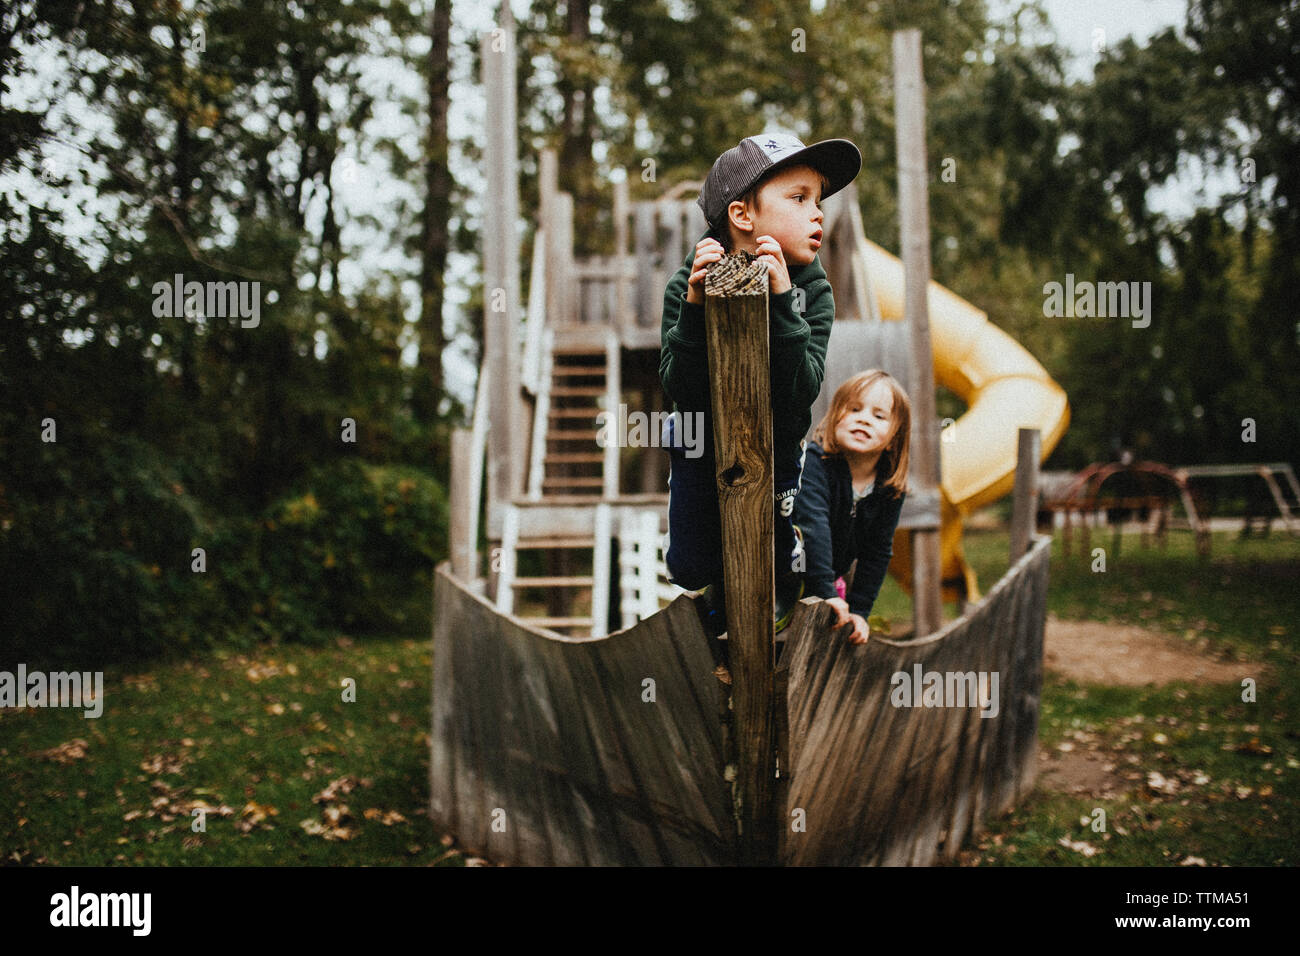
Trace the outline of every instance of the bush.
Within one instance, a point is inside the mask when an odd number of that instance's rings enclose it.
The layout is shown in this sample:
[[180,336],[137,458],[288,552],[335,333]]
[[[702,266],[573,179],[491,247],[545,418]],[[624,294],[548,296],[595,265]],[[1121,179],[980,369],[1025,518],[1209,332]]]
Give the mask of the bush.
[[[446,497],[440,484],[420,469],[342,461],[313,470],[293,493],[272,504],[262,516],[212,516],[157,449],[140,439],[123,435],[80,448],[72,441],[42,448],[38,476],[27,476],[21,489],[0,486],[0,611],[5,634],[0,663],[61,664],[80,668],[224,643],[247,647],[259,641],[318,641],[339,630],[361,633],[423,630],[429,619],[432,567],[446,552]],[[204,549],[205,573],[193,570],[193,548]]]
[[53,660],[78,666],[151,654],[178,638],[194,611],[188,606],[195,590],[190,569],[190,542],[201,536],[202,509],[183,484],[179,474],[150,444],[132,436],[112,436],[84,443],[71,436],[43,446],[35,453],[33,474],[25,474],[20,488],[11,481],[3,490],[3,527],[0,531],[0,593],[5,639],[3,662]]
[[371,465],[345,460],[313,470],[295,493],[275,503],[261,522],[256,564],[268,588],[254,598],[249,611],[267,635],[310,639],[321,632],[341,629],[359,632],[418,631],[428,623],[432,567],[446,552],[446,499],[442,487],[426,473],[412,467]]

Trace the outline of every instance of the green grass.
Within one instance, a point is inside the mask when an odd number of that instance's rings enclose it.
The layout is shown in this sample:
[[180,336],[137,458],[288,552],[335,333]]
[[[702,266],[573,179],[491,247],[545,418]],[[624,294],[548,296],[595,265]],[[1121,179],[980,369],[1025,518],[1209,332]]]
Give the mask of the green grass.
[[[106,672],[104,715],[85,719],[79,709],[0,710],[0,846],[6,863],[197,865],[395,865],[460,864],[464,860],[448,851],[427,819],[430,642],[395,638],[360,641],[340,640],[327,647],[280,646],[251,654],[216,653],[192,662],[158,664],[138,672]],[[191,831],[192,807],[207,806],[205,833]],[[344,702],[341,684],[346,676],[356,680],[355,702]],[[332,783],[341,780],[333,800],[312,801]]]
[[[73,709],[0,710],[0,853],[7,863],[219,865],[461,865],[427,819],[430,646],[428,640],[396,637],[210,653],[188,662],[163,662],[105,673],[105,714],[95,721]],[[1084,687],[1052,676],[1044,682],[1040,746],[1096,749],[1130,777],[1113,800],[1059,794],[1039,786],[1015,811],[993,823],[965,852],[963,863],[983,865],[1173,865],[1190,856],[1215,864],[1297,864],[1300,839],[1297,624],[1300,620],[1300,543],[1279,536],[1239,541],[1232,535],[1216,535],[1210,560],[1197,559],[1188,534],[1174,534],[1167,551],[1139,549],[1135,535],[1099,574],[1077,554],[1066,560],[1054,544],[1048,609],[1059,617],[1137,623],[1185,636],[1200,653],[1262,662],[1256,703],[1243,703],[1239,686],[1176,684],[1155,688]],[[966,551],[986,590],[1007,567],[1006,533],[971,533]],[[876,610],[906,623],[911,601],[888,579]],[[204,834],[191,832],[189,809],[209,806]],[[357,681],[356,702],[343,702],[340,683],[348,676]],[[1088,825],[1096,808],[1105,810],[1107,830],[1098,834]],[[1092,857],[1060,844],[1062,839],[1097,849]],[[1159,773],[1172,793],[1148,786],[1150,773]],[[340,792],[332,800],[312,801],[338,780]]]
[[[985,865],[1175,865],[1191,857],[1212,865],[1294,865],[1300,862],[1300,666],[1300,542],[1282,535],[1242,540],[1230,533],[1215,534],[1209,559],[1197,558],[1190,533],[1171,533],[1167,549],[1141,549],[1137,535],[1126,535],[1117,557],[1111,536],[1093,535],[1092,546],[1107,548],[1106,571],[1093,570],[1091,556],[1063,556],[1059,535],[1053,543],[1048,610],[1061,618],[1135,624],[1181,636],[1195,652],[1216,658],[1260,662],[1255,703],[1243,702],[1241,685],[1178,682],[1154,688],[1081,685],[1049,675],[1043,688],[1039,746],[1097,750],[1125,779],[1116,800],[1060,794],[1041,786],[1008,816],[992,824],[965,861]],[[1006,533],[968,535],[965,549],[985,588],[1008,566]],[[1098,807],[1106,812],[1106,831],[1091,827]],[[1061,839],[1096,849],[1095,854],[1061,845]]]

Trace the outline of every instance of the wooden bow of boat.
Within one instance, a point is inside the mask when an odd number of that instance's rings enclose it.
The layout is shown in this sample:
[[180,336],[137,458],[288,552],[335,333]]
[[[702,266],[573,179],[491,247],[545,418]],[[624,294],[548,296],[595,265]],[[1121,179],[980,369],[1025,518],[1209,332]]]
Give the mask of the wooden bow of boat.
[[[436,572],[431,817],[468,848],[494,860],[523,865],[727,865],[738,861],[737,835],[726,754],[728,687],[715,676],[715,660],[690,597],[681,597],[660,613],[604,638],[566,638],[502,614],[443,566]],[[1033,784],[1050,538],[1040,537],[978,604],[935,635],[900,643],[876,636],[866,645],[851,645],[829,628],[830,609],[810,598],[797,610],[777,672],[777,757],[780,768],[772,825],[780,836],[775,862],[790,865],[924,864],[954,856],[964,838],[1027,792]],[[998,675],[996,697],[983,707],[978,695],[979,675]],[[900,673],[911,681],[922,676],[909,705],[902,705]],[[951,691],[973,688],[975,700],[958,701]]]

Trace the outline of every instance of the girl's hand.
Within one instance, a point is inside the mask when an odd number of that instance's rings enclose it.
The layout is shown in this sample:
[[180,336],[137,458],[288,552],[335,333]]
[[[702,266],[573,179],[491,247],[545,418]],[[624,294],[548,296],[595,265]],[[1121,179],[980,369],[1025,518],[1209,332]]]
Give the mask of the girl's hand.
[[715,239],[707,237],[697,243],[689,277],[686,301],[699,306],[704,304],[704,284],[707,266],[720,260],[724,254],[723,246]]
[[867,622],[861,615],[855,614],[849,614],[850,620],[853,625],[853,633],[848,637],[849,643],[856,644],[865,644],[869,641],[870,628]]
[[836,597],[837,598],[826,599],[823,603],[833,609],[836,615],[835,628],[847,623],[851,615],[846,601],[842,598]]
[[782,250],[778,242],[769,235],[758,236],[756,254],[768,265],[769,290],[772,295],[779,295],[790,290],[792,285]]
[[846,601],[838,597],[825,600],[824,603],[832,608],[836,614],[836,621],[834,627],[838,628],[846,624],[852,624],[853,630],[848,639],[850,643],[861,644],[869,642],[870,628],[867,622],[862,616],[851,612]]

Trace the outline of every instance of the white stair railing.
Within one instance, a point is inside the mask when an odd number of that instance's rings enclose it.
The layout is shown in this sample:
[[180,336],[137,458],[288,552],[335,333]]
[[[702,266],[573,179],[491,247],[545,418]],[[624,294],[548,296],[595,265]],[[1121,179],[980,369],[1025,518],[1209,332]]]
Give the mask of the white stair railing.
[[[504,512],[499,575],[497,584],[496,607],[501,614],[513,614],[514,585],[519,537],[519,511],[515,505],[506,503]],[[489,574],[491,571],[491,556],[489,557]]]
[[658,566],[660,542],[658,513],[651,510],[639,511],[624,511],[620,531],[620,585],[622,626],[626,628],[657,613],[660,608],[659,597]]
[[549,423],[554,339],[553,330],[547,329],[543,335],[540,360],[540,370],[535,393],[536,397],[532,431],[528,488],[528,497],[533,500],[540,500],[542,493],[545,469],[544,464]]
[[591,636],[602,637],[608,633],[611,546],[612,532],[612,512],[609,504],[602,502],[596,506],[594,535],[592,578],[592,615]]

